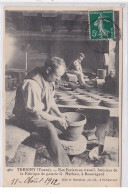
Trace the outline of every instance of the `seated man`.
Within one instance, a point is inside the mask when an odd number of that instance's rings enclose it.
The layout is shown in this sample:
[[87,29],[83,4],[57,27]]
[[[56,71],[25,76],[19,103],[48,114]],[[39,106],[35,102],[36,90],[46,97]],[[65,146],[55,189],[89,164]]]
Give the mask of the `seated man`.
[[82,71],[82,68],[81,63],[85,57],[86,56],[82,53],[79,53],[76,59],[77,60],[74,60],[71,64],[69,68],[69,73],[72,73],[77,76],[78,80],[80,84],[80,85],[84,85],[85,84],[84,75]]
[[115,70],[111,70],[108,76],[106,76],[104,85],[103,86],[103,91],[106,93],[115,94],[117,91],[117,84],[116,86],[117,81],[115,75]]
[[[57,130],[54,126],[52,122],[55,121],[59,122],[66,130],[67,125],[66,116],[60,112],[55,102],[53,97],[54,93],[54,82],[59,80],[64,73],[66,69],[65,63],[63,59],[57,57],[53,57],[47,60],[44,67],[38,67],[31,71],[26,77],[24,81],[17,89],[15,105],[13,112],[19,122],[20,126],[28,130],[35,131],[39,134],[46,146],[55,167],[56,166],[71,166],[70,161],[65,151],[62,146],[58,137]],[[50,114],[52,110],[56,114],[54,115]]]

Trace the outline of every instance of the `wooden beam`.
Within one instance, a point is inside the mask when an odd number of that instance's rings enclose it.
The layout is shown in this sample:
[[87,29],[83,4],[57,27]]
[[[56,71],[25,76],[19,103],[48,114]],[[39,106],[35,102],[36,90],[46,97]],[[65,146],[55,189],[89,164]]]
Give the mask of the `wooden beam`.
[[85,40],[89,40],[89,35],[85,35],[85,33],[82,33],[80,30],[74,31],[71,33],[70,33],[66,30],[67,31],[63,31],[63,34],[61,30],[61,32],[54,33],[48,32],[50,33],[46,32],[48,33],[35,33],[27,32],[29,33],[24,32],[26,33],[22,32],[21,34],[21,32],[13,33],[13,36],[17,38],[23,39],[36,40],[71,40],[75,41],[82,40],[80,41]]

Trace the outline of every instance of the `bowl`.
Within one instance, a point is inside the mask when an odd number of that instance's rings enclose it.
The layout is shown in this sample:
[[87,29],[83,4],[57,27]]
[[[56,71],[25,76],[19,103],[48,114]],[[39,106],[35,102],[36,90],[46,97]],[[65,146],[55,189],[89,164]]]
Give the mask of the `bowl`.
[[79,95],[79,97],[78,97],[80,100],[85,99],[91,98],[91,96],[87,95]]
[[118,106],[118,103],[113,103],[115,102],[111,103],[113,102],[106,102],[104,103],[106,107],[113,108],[118,108],[119,104]]
[[99,96],[103,97],[102,96],[104,97],[105,95],[101,93],[99,93]]
[[110,101],[108,102],[119,102],[119,99],[117,97],[111,96],[107,96],[109,97],[105,97],[101,100],[103,101],[106,102]]
[[99,98],[98,94],[91,94],[91,97],[94,98],[99,99],[100,97]]
[[85,94],[89,94],[90,92],[85,89],[82,89],[82,93]]
[[72,88],[68,87],[60,86],[60,89],[63,91],[72,91]]
[[104,93],[104,97],[110,97],[112,95],[110,94]]
[[59,94],[63,92],[61,91],[55,91],[55,94]]
[[83,105],[90,106],[98,106],[100,102],[100,100],[98,99],[93,98],[89,98],[81,101],[85,104]]
[[58,99],[61,100],[65,100],[63,101],[70,100],[75,100],[73,99],[77,100],[75,98],[69,95],[61,95],[63,96],[59,96]]
[[59,99],[59,102],[64,105],[76,105],[76,100],[78,99],[74,98],[61,98],[63,99]]
[[77,92],[73,92],[73,90],[71,94],[74,95],[79,95],[79,93]]
[[69,95],[63,92],[57,92],[59,93],[55,93],[55,96],[59,97],[63,96],[67,96]]
[[68,91],[66,92],[70,95],[78,95],[79,93],[80,92],[72,91]]
[[72,101],[63,101],[59,102],[59,104],[71,106],[76,105],[77,105],[79,104],[75,101],[76,102]]
[[84,99],[85,97],[85,95],[79,94],[78,94],[74,96],[78,99]]
[[117,99],[113,99],[107,98],[103,100],[102,99],[103,104],[107,107],[112,108],[118,108],[119,104],[118,100]]

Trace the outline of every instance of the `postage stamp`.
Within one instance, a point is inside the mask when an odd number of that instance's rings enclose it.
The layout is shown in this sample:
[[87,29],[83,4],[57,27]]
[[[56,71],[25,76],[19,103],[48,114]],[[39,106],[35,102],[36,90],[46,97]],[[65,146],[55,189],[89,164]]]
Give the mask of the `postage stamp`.
[[91,41],[93,39],[111,39],[115,38],[114,28],[113,21],[114,19],[113,14],[113,10],[105,10],[101,11],[89,11],[89,23],[90,33],[90,37]]

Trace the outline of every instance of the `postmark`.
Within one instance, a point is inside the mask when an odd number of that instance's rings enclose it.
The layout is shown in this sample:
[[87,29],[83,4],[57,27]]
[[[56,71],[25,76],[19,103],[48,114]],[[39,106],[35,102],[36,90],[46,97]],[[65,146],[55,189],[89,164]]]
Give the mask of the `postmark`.
[[102,10],[104,11],[100,10],[102,11],[89,11],[89,30],[90,40],[103,39],[111,39],[115,38],[115,31],[113,23],[114,19],[113,10]]

